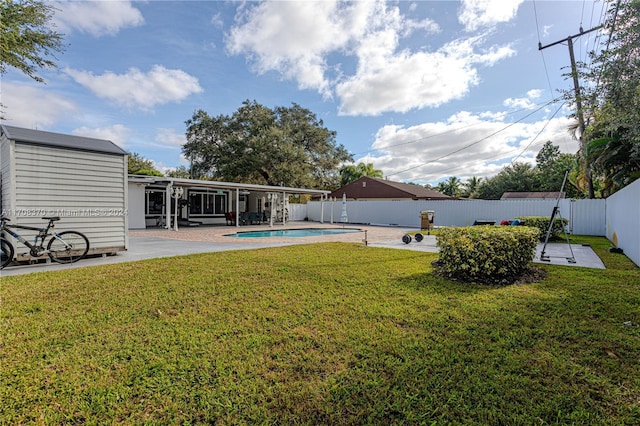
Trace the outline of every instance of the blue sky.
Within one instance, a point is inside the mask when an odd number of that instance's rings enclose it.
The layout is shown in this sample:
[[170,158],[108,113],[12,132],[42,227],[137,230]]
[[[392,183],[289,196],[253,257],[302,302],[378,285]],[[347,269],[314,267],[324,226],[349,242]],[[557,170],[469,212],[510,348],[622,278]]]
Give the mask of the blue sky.
[[[286,1],[264,2],[201,1],[149,1],[140,2],[118,1],[56,1],[56,30],[65,34],[66,52],[57,56],[58,69],[44,71],[45,85],[34,82],[13,69],[2,76],[1,100],[5,107],[3,124],[107,139],[154,162],[160,171],[188,164],[181,155],[181,146],[185,141],[185,122],[200,108],[210,115],[231,114],[247,99],[272,107],[296,103],[314,112],[358,161],[370,162],[392,180],[433,184],[452,175],[462,179],[492,176],[512,160],[533,162],[541,146],[549,139],[565,152],[576,153],[578,145],[568,132],[570,108],[551,101],[573,85],[563,76],[570,62],[566,43],[538,51],[538,41],[546,45],[602,23],[604,3],[591,1],[499,0],[429,1]],[[574,40],[576,58],[588,61],[587,54],[603,35],[596,31]]]

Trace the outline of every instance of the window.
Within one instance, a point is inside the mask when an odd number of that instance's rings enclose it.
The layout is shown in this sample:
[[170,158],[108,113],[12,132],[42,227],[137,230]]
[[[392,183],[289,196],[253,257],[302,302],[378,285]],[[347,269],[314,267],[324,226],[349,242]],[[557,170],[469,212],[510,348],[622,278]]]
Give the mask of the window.
[[147,215],[159,215],[164,214],[165,196],[165,190],[155,190],[151,189],[146,191],[145,204],[145,211]]
[[227,212],[225,208],[227,199],[227,193],[212,193],[196,191],[189,191],[189,216],[221,215]]

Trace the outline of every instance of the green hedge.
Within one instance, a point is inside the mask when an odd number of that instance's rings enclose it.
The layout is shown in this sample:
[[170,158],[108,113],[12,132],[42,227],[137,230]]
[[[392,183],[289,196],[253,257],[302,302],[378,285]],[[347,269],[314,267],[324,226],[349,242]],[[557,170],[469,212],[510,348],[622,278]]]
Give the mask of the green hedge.
[[508,284],[517,280],[528,268],[529,262],[533,260],[538,240],[539,231],[535,228],[524,226],[513,227],[481,226],[456,228],[442,228],[437,236],[437,246],[439,250],[439,258],[434,264],[438,273],[446,277],[464,281],[497,284]]
[[[544,240],[549,227],[550,221],[550,216],[521,216],[515,218],[521,221],[524,221],[525,225],[529,227],[536,227],[539,231],[539,239]],[[553,226],[551,232],[550,237],[553,238],[558,237],[558,235],[564,231],[569,222],[568,219],[557,217],[555,217]]]

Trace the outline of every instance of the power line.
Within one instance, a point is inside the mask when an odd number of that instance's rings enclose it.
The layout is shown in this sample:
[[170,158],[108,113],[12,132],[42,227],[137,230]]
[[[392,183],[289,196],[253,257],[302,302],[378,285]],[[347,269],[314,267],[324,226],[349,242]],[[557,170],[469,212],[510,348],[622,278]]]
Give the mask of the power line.
[[[574,55],[573,43],[573,39],[600,29],[601,26],[584,31],[580,26],[580,33],[573,35],[561,40],[543,46],[539,42],[539,50],[540,50],[566,42],[568,44],[571,66],[571,73],[574,85],[576,109],[576,114],[578,119],[580,135],[579,136],[580,149],[584,151],[584,141],[583,137],[585,129],[584,113],[582,107],[582,102],[576,63]],[[589,196],[591,199],[595,198],[595,193],[591,173],[591,167],[588,162],[585,167],[585,173],[587,181]]]
[[552,103],[553,101],[547,103],[516,121],[480,139],[453,151],[434,159],[416,166],[411,167],[407,169],[396,172],[388,175],[389,177],[404,173],[424,166],[443,159],[452,155],[460,152],[465,150],[498,134],[504,131],[534,114],[541,110]]
[[[549,74],[548,69],[544,55],[544,54],[541,50],[540,52],[541,56],[546,77],[548,85],[549,85],[550,95],[553,100],[553,90]],[[534,0],[533,2],[535,22],[536,23],[536,27],[538,38],[538,42],[541,43],[541,39],[540,34],[538,18],[536,3],[536,1]]]
[[[353,155],[360,155],[405,145],[407,145],[423,141],[429,139],[455,132],[471,127],[477,126],[486,123],[484,122],[477,122],[445,131],[440,133],[431,134],[420,138],[388,145],[356,153],[353,153]],[[549,104],[557,102],[560,98],[556,98],[549,101],[542,103],[534,104],[533,107],[542,106],[535,111],[538,111]],[[523,108],[507,113],[503,116],[507,117],[524,111],[530,110],[530,108]]]
[[560,106],[552,115],[541,129],[531,141],[517,156],[512,159],[511,164],[513,164],[525,151],[529,149],[529,148],[533,143],[547,127],[551,121],[562,108],[563,107],[565,103],[562,103]]

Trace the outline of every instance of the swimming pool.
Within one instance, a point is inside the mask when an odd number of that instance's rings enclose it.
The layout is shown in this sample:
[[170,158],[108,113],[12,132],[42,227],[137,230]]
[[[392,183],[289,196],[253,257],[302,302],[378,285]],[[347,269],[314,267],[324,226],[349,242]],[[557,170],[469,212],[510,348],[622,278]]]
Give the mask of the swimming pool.
[[295,238],[300,237],[309,237],[333,235],[360,232],[360,229],[350,228],[305,228],[303,229],[293,229],[273,230],[249,231],[239,232],[235,234],[229,234],[225,236],[240,238],[254,238],[277,237],[291,237]]

